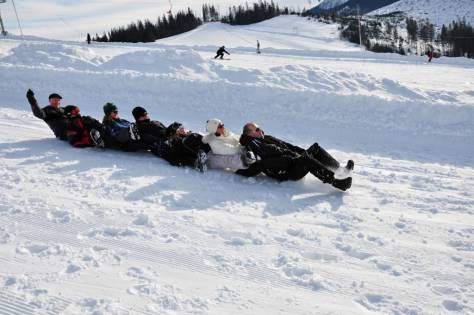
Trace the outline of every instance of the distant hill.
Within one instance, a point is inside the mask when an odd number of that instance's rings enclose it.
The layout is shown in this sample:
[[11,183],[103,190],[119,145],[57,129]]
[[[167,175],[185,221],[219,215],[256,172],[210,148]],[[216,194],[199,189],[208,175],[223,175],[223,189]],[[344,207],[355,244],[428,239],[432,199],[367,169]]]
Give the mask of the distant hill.
[[357,7],[359,7],[360,13],[364,14],[378,9],[394,3],[399,0],[334,0],[325,0],[315,7],[309,10],[309,12],[322,14],[323,13],[329,13],[336,12],[339,14],[350,14],[357,11]]
[[447,25],[454,20],[461,20],[465,18],[467,22],[474,26],[474,0],[452,0],[448,1],[442,0],[427,0],[423,1],[415,0],[401,0],[389,5],[378,9],[370,13],[370,15],[381,14],[386,14],[398,11],[403,12],[408,16],[418,19],[428,19],[432,23],[439,26],[443,24]]

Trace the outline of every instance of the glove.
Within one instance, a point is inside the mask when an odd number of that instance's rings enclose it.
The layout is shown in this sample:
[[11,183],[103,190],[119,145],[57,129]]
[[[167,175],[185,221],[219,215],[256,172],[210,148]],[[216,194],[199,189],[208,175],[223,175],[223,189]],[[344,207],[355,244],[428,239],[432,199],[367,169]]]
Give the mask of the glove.
[[26,94],[26,97],[29,98],[35,97],[34,96],[34,92],[30,89],[29,88]]
[[247,166],[248,166],[256,162],[256,158],[253,152],[248,150],[247,149],[243,156],[244,160],[244,164]]

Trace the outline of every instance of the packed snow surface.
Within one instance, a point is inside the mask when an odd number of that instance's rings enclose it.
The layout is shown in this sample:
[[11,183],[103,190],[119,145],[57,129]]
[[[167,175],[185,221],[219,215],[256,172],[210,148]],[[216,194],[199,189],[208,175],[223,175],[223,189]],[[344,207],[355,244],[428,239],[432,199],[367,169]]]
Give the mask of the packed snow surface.
[[426,19],[437,26],[448,25],[452,22],[464,19],[474,27],[474,0],[452,0],[448,1],[442,0],[400,0],[392,4],[371,12],[370,14],[385,14],[399,11],[404,12],[409,16],[419,19]]
[[[474,61],[464,58],[439,58],[428,64],[425,57],[370,53],[337,39],[336,27],[296,17],[281,17],[254,25],[234,27],[217,23],[207,24],[190,33],[148,44],[86,44],[34,38],[9,37],[0,39],[0,259],[0,314],[473,314],[474,306]],[[118,106],[122,117],[130,119],[133,106],[143,105],[153,118],[167,124],[178,120],[194,131],[204,132],[206,119],[218,117],[236,134],[248,120],[258,122],[265,132],[306,148],[316,141],[342,162],[354,159],[353,187],[343,194],[309,175],[299,182],[277,182],[264,176],[246,179],[225,171],[213,170],[203,174],[189,168],[176,168],[150,154],[76,149],[56,139],[45,123],[32,115],[24,93],[31,87],[42,105],[52,91],[63,95],[62,105],[77,104],[83,113],[101,119],[103,103],[110,100]],[[213,60],[216,47],[225,44],[231,54],[223,60]],[[256,39],[261,42],[262,54],[255,54]]]

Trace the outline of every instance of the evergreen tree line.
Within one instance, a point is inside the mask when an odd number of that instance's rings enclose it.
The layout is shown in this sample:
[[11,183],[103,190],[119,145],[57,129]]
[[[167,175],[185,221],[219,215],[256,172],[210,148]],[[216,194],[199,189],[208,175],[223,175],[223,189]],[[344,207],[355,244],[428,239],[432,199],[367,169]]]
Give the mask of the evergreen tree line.
[[246,25],[263,21],[280,15],[297,14],[294,10],[291,10],[287,7],[280,9],[278,5],[273,2],[273,0],[270,2],[259,0],[260,1],[250,6],[246,2],[246,6],[242,5],[229,7],[229,14],[221,19],[221,22],[226,23],[233,25]]
[[203,22],[210,22],[219,21],[219,13],[214,6],[214,5],[205,4],[202,6],[202,10]]
[[[460,21],[454,21],[447,26],[443,25],[440,32],[436,32],[435,26],[427,21],[417,21],[411,18],[405,18],[407,38],[398,35],[398,25],[401,21],[396,19],[393,25],[390,21],[384,21],[376,18],[370,19],[364,18],[361,22],[360,28],[362,43],[368,50],[376,52],[393,52],[405,55],[408,52],[413,52],[424,54],[428,50],[436,49],[443,55],[448,56],[465,56],[469,58],[474,58],[474,28],[464,20]],[[351,42],[359,44],[359,20],[355,17],[339,17],[335,19],[340,23],[341,37]]]
[[192,30],[202,24],[201,19],[195,16],[189,7],[187,11],[181,11],[174,15],[171,14],[157,19],[156,24],[146,19],[144,22],[140,20],[135,23],[134,22],[124,27],[113,28],[109,33],[105,33],[101,36],[97,35],[93,38],[94,41],[105,42],[151,42],[161,38],[163,38],[175,35]]
[[157,19],[156,24],[149,20],[133,22],[126,26],[114,28],[100,37],[97,33],[92,40],[100,42],[151,42],[163,38],[186,32],[196,28],[204,22],[208,22],[219,21],[233,25],[244,25],[258,22],[284,14],[298,14],[294,11],[290,10],[286,7],[282,9],[272,1],[270,2],[260,0],[249,7],[249,4],[230,7],[229,14],[220,18],[219,14],[214,5],[204,4],[202,7],[202,20],[193,13],[189,7],[186,11],[181,11],[174,15],[171,14]]

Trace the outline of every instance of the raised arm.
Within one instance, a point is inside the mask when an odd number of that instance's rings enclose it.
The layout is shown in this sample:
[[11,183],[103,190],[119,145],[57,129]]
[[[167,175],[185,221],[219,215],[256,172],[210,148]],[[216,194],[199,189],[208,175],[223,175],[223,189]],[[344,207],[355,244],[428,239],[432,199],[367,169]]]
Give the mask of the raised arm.
[[34,96],[34,92],[30,89],[29,89],[26,94],[26,96],[31,107],[33,113],[35,117],[45,120],[46,116],[46,114],[38,105],[37,101]]

